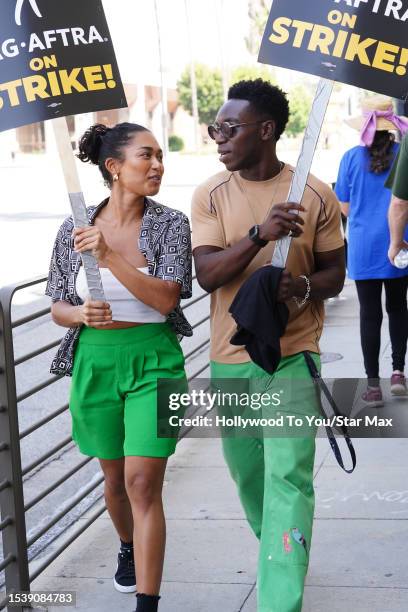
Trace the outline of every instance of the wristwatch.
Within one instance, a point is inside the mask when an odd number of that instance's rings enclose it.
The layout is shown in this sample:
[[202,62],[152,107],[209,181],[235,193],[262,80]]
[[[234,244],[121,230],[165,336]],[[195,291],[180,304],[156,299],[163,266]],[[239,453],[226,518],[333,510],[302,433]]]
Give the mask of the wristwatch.
[[264,240],[259,237],[259,225],[254,225],[249,231],[248,235],[249,239],[253,241],[257,246],[264,247],[268,244],[268,240]]

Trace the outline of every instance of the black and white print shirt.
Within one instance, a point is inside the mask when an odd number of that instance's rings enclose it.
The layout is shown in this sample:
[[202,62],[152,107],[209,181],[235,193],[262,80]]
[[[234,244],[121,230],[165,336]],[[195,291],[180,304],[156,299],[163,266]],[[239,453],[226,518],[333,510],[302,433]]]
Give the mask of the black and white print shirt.
[[[139,249],[147,259],[149,274],[161,279],[181,284],[181,299],[191,298],[192,294],[192,257],[190,224],[188,218],[181,212],[159,204],[150,198],[145,198],[145,209],[138,241]],[[75,251],[73,234],[74,226],[72,216],[64,221],[58,232],[53,249],[48,279],[45,294],[51,297],[53,302],[65,301],[77,307],[83,303],[76,292],[76,279],[82,262],[80,254]],[[80,332],[80,327],[70,328],[61,343],[57,353],[52,362],[50,372],[59,375],[72,375],[75,348]],[[192,336],[193,332],[179,305],[167,316],[167,320],[177,334],[184,336]],[[92,225],[99,211],[108,203],[108,198],[100,204],[87,208],[89,221]]]

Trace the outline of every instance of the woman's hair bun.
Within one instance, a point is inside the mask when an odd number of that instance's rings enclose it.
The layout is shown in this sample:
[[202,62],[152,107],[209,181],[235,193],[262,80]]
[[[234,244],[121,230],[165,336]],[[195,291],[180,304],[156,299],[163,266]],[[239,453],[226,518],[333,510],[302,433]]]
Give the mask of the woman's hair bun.
[[90,162],[93,164],[98,165],[100,156],[101,147],[103,142],[103,137],[112,129],[102,124],[96,124],[92,126],[84,133],[79,142],[79,151],[78,158],[84,162]]

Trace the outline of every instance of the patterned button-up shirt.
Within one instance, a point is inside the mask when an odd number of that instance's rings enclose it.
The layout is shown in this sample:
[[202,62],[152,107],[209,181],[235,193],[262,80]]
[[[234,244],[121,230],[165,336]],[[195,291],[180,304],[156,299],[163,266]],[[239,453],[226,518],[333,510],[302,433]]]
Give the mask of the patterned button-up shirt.
[[[192,267],[191,234],[189,220],[183,213],[160,204],[149,198],[145,198],[145,209],[138,241],[139,249],[146,258],[150,275],[167,281],[178,282],[181,286],[180,298],[184,299],[192,297]],[[65,220],[58,232],[53,249],[47,286],[45,292],[54,302],[65,301],[75,306],[82,305],[82,301],[76,292],[76,280],[81,264],[80,254],[75,251],[73,234],[74,226],[72,216]],[[75,348],[80,332],[80,327],[69,329],[62,341],[55,357],[52,362],[50,372],[59,375],[72,375]],[[179,305],[167,316],[167,320],[177,334],[184,336],[191,336],[193,332]],[[89,221],[92,225],[97,215],[109,199],[105,199],[101,204],[87,208]]]

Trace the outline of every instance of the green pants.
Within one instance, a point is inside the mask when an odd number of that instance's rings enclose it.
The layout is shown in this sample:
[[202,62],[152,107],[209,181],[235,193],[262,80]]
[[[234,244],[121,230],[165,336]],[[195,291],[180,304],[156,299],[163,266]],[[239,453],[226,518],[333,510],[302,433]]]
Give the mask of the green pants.
[[[311,541],[314,507],[313,473],[315,450],[315,429],[306,437],[238,437],[223,437],[223,451],[248,521],[253,531],[260,541],[257,582],[258,612],[301,612],[305,578],[307,571]],[[276,414],[287,413],[303,417],[319,415],[315,391],[303,354],[298,354],[283,359],[272,377],[252,362],[234,365],[211,362],[211,375],[213,379],[238,378],[249,378],[249,387],[258,390],[266,390],[270,393],[285,390],[286,398],[279,407]],[[314,354],[315,363],[320,367],[320,357]]]

